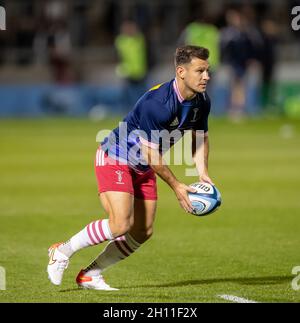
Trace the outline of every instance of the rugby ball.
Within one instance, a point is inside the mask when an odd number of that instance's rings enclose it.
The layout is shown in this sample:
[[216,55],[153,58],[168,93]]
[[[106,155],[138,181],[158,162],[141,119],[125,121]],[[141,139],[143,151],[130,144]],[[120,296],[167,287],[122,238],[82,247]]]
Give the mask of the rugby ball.
[[189,192],[188,195],[190,200],[193,207],[193,214],[197,216],[204,216],[209,214],[215,211],[220,207],[221,203],[221,195],[218,189],[214,186],[208,183],[200,182],[189,185],[197,191],[194,193]]

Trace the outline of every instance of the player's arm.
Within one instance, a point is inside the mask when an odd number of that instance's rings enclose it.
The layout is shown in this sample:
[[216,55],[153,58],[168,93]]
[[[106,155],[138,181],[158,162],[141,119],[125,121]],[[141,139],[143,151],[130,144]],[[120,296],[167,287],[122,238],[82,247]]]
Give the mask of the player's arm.
[[203,133],[203,131],[192,131],[192,154],[199,176],[200,181],[206,182],[211,184],[214,185],[214,184],[210,178],[208,172],[209,150],[209,140],[208,131]]
[[196,190],[188,186],[183,183],[179,182],[168,166],[166,164],[163,158],[158,149],[150,147],[142,143],[141,147],[142,153],[144,158],[148,164],[160,178],[161,178],[173,189],[180,204],[183,209],[188,212],[192,212],[193,208],[189,199],[187,192],[195,192]]

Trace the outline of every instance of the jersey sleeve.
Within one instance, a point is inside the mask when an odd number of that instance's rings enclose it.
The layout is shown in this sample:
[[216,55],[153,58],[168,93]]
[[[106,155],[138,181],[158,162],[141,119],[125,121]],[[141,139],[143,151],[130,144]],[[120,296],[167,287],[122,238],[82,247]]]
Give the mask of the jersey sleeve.
[[204,111],[200,119],[198,121],[195,130],[203,130],[205,134],[206,133],[208,132],[208,119],[210,112],[211,107],[211,103],[209,98],[206,94],[205,97]]
[[141,143],[151,148],[157,149],[159,148],[160,134],[159,136],[160,131],[166,129],[166,126],[171,117],[169,112],[164,105],[158,101],[154,100],[148,100],[144,102],[143,101],[140,113],[140,121],[139,136]]

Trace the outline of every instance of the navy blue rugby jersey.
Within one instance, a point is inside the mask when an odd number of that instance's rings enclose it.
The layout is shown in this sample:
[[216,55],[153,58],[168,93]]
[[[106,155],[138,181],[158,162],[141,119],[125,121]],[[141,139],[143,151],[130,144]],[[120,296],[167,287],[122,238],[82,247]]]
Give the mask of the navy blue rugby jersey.
[[131,112],[119,123],[119,127],[115,128],[101,143],[102,150],[108,153],[111,158],[127,163],[130,167],[143,172],[149,170],[149,166],[143,158],[140,149],[142,143],[163,153],[175,144],[184,134],[184,130],[202,130],[204,133],[208,131],[208,117],[210,110],[210,100],[206,92],[197,94],[193,99],[188,101],[183,99],[178,89],[177,82],[173,79],[172,81],[155,86],[147,92],[139,99]]

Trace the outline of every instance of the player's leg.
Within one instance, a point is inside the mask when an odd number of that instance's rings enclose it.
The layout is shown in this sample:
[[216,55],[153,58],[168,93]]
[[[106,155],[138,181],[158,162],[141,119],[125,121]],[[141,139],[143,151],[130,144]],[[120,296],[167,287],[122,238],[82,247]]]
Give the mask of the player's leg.
[[[121,192],[105,192],[100,194],[100,199],[103,206],[105,210],[109,215],[109,225],[111,229],[112,235],[116,238],[121,235],[123,235],[129,230],[132,225],[133,221],[133,201],[134,199],[132,194]],[[89,267],[84,270],[81,270],[77,276],[76,279],[78,286],[88,289],[104,290],[108,291],[117,290],[117,289],[110,287],[104,280],[102,276],[100,271],[93,269],[93,267],[97,267],[92,263]],[[91,275],[89,269],[93,270]]]
[[82,230],[73,236],[65,243],[59,246],[58,250],[65,254],[69,258],[76,252],[86,247],[99,244],[105,241],[114,239],[114,238],[124,234],[128,231],[133,221],[132,213],[133,207],[133,197],[130,193],[120,192],[105,192],[100,195],[105,195],[108,206],[106,206],[109,218],[91,222]]
[[129,232],[109,242],[105,249],[100,254],[90,265],[81,272],[81,275],[92,276],[96,276],[101,275],[102,272],[111,266],[125,259],[131,255],[145,242],[150,238],[153,232],[153,227],[156,209],[156,200],[144,200],[135,198],[134,203],[134,222]]
[[108,219],[97,220],[90,223],[79,232],[73,236],[66,242],[59,245],[55,245],[49,249],[50,257],[50,261],[48,267],[48,272],[49,278],[53,284],[58,285],[61,283],[64,270],[67,268],[69,258],[76,252],[86,247],[96,245],[108,240],[111,240],[126,233],[130,228],[133,222],[133,201],[134,199],[132,194],[123,192],[106,192],[102,195],[105,195],[106,207],[109,217]]
[[132,237],[141,244],[148,240],[152,235],[153,231],[153,227],[155,216],[157,204],[157,191],[156,176],[153,170],[149,170],[148,172],[143,175],[136,174],[133,180],[135,185],[134,216],[134,223],[132,227],[129,232]]
[[94,221],[90,223],[66,242],[61,244],[56,244],[49,248],[49,254],[50,260],[47,269],[50,281],[58,286],[61,282],[64,270],[67,268],[69,259],[74,253],[86,247],[99,244],[105,241],[110,240],[122,235],[128,231],[133,221],[133,192],[131,173],[128,166],[113,164],[106,162],[108,156],[98,148],[96,159],[96,174],[101,195],[105,195],[104,206],[110,218]]
[[137,241],[140,245],[150,239],[153,233],[153,228],[155,217],[157,204],[157,200],[144,200],[135,198],[134,203],[134,221],[133,225],[130,230],[129,233],[135,241]]
[[[136,251],[140,246],[143,243],[151,237],[153,230],[153,226],[156,209],[157,191],[155,174],[151,171],[150,171],[143,175],[137,174],[133,174],[135,200],[134,198],[134,213],[133,211],[134,220],[133,225],[128,233],[115,239],[108,244],[104,250],[84,271],[88,275],[99,275],[109,267],[126,258]],[[109,208],[109,205],[106,200],[106,196],[101,196],[102,203],[104,207]]]

